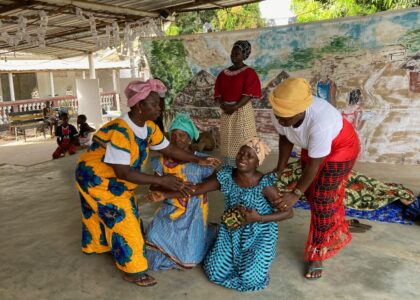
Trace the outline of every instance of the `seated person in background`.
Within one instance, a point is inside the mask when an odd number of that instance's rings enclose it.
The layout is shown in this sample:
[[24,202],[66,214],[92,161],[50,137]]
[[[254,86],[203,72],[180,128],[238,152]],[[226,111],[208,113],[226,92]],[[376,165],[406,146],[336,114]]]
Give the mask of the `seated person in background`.
[[43,110],[44,122],[49,125],[50,131],[50,136],[53,137],[53,128],[55,133],[55,131],[58,125],[58,118],[57,118],[55,113],[51,106],[51,104],[48,100],[46,103],[46,107],[43,108]]
[[79,132],[79,145],[81,146],[85,146],[89,147],[91,145],[92,141],[92,135],[95,131],[96,130],[88,125],[86,115],[81,114],[77,118],[77,124]]
[[56,158],[64,157],[67,150],[71,156],[76,153],[77,137],[78,133],[76,128],[72,125],[68,123],[69,118],[67,113],[62,113],[61,118],[62,124],[56,128],[55,135],[57,137],[57,141],[58,147],[53,154],[53,159],[58,159]]

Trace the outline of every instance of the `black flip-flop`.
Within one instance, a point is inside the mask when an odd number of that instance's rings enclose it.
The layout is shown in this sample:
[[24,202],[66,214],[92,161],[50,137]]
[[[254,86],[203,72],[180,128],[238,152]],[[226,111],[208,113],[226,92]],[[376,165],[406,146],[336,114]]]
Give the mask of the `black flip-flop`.
[[361,233],[365,232],[371,229],[372,227],[371,225],[360,223],[360,221],[356,219],[349,219],[348,222],[350,232]]

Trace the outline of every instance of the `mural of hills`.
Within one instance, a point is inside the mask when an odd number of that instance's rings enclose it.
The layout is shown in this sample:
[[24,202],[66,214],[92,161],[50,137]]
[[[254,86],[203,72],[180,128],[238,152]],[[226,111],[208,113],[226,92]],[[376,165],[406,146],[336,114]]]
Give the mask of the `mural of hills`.
[[189,112],[192,117],[202,118],[217,119],[220,117],[218,104],[213,100],[214,96],[214,87],[216,78],[211,74],[206,71],[202,70],[196,74],[181,91],[174,98],[171,107],[176,111]]
[[275,78],[268,82],[266,86],[262,88],[262,92],[263,98],[259,101],[253,101],[253,107],[257,109],[262,109],[271,108],[271,106],[269,103],[269,95],[274,88],[284,80],[290,77],[288,73],[284,71],[281,71]]

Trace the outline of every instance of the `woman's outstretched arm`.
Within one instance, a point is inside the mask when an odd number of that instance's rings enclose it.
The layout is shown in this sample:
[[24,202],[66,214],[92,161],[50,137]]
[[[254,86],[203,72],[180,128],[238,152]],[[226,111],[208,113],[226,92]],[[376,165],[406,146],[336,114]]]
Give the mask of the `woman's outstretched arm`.
[[191,162],[196,163],[200,165],[205,166],[217,167],[221,162],[217,159],[213,157],[201,157],[197,156],[190,152],[184,150],[172,144],[169,144],[169,146],[163,149],[159,150],[159,152],[163,154],[176,160],[187,162]]
[[186,192],[190,187],[190,183],[184,183],[181,179],[171,175],[160,176],[147,174],[131,169],[129,165],[113,164],[109,164],[113,169],[117,178],[131,182],[139,185],[156,184],[163,186],[169,190]]
[[[220,190],[220,185],[214,173],[211,177],[202,183],[193,186],[188,192],[188,196],[192,196],[199,195],[213,191]],[[154,202],[162,201],[166,199],[173,198],[182,198],[186,196],[180,192],[162,191],[155,190],[149,192],[147,197]]]

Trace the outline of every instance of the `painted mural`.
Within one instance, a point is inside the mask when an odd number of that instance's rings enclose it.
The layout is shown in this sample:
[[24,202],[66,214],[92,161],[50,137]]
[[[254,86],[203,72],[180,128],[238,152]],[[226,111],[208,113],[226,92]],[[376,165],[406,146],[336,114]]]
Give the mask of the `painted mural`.
[[[335,105],[356,128],[362,141],[362,151],[360,159],[364,161],[409,164],[420,164],[420,8],[390,12],[363,17],[268,28],[256,30],[203,34],[191,36],[146,40],[144,46],[153,76],[162,79],[171,88],[170,101],[178,95],[192,94],[196,77],[205,74],[207,78],[214,78],[223,69],[230,65],[229,54],[235,40],[246,39],[252,43],[252,53],[246,63],[252,66],[260,76],[265,97],[261,102],[254,103],[254,107],[262,113],[260,117],[268,116],[263,111],[268,109],[267,95],[275,82],[279,82],[286,76],[297,76],[306,78],[313,87],[314,93]],[[207,106],[213,107],[211,93],[207,92],[201,96],[193,93],[189,103],[190,108]],[[207,91],[211,87],[213,79],[207,79]],[[195,110],[196,116],[201,110]],[[174,105],[180,107],[174,100]],[[267,123],[270,119],[261,121]]]

